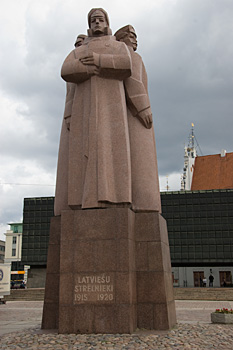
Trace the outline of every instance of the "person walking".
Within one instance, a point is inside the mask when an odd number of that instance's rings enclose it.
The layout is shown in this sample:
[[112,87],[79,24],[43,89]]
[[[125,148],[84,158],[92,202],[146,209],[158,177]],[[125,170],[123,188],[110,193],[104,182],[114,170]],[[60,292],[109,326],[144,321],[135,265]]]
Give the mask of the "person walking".
[[210,273],[209,280],[209,287],[213,287],[214,276],[211,274]]

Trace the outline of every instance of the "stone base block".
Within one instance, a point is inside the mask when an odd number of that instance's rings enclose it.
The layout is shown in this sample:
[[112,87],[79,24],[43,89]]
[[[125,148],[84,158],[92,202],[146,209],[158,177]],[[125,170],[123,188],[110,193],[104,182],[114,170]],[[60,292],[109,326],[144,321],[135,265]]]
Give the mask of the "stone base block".
[[165,220],[157,213],[135,213],[127,208],[108,208],[110,209],[78,210],[71,210],[63,211],[61,217],[55,217],[51,222],[50,241],[48,255],[48,263],[42,329],[58,328],[59,333],[131,333],[137,328],[152,329],[169,329],[176,323],[176,319],[172,284],[170,254]]
[[136,303],[135,245],[133,237],[133,226],[134,214],[131,210],[123,208],[112,209],[84,210],[67,211],[63,212],[61,217],[60,268],[59,313],[59,333],[131,333],[136,327],[136,314],[134,310]]
[[156,330],[166,330],[172,328],[176,323],[176,319],[175,304],[174,300],[173,302],[157,304],[159,303],[137,303],[137,322],[138,328],[151,330],[155,329]]
[[174,299],[170,255],[166,222],[164,218],[158,213],[137,213],[135,222],[136,258],[137,304],[137,324],[138,328],[162,330],[168,329],[172,327],[176,324],[176,316]]
[[93,333],[106,333],[110,334],[123,333],[132,333],[136,329],[136,325],[135,321],[136,317],[135,305],[122,304],[108,305],[93,305],[80,305],[73,307],[61,307],[60,309],[59,332],[62,333],[88,334]]

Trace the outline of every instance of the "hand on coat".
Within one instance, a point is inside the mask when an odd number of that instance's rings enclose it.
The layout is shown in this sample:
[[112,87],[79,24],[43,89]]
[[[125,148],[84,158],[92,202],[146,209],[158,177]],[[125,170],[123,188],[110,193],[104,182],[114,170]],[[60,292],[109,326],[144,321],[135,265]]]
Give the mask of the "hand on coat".
[[100,65],[100,55],[96,53],[93,52],[93,53],[85,57],[81,58],[80,59],[81,62],[85,65],[96,65],[94,66],[99,67]]
[[88,74],[93,75],[99,75],[100,73],[100,69],[94,65],[89,65],[88,64],[87,69]]
[[144,110],[138,113],[137,116],[140,121],[143,125],[144,126],[148,129],[150,129],[152,126],[152,121],[153,123],[152,116],[150,109],[145,109],[147,110]]
[[100,71],[99,64],[100,59],[99,54],[93,53],[93,54],[86,56],[82,58],[80,58],[80,60],[86,67],[87,65],[87,70],[90,75],[99,75]]

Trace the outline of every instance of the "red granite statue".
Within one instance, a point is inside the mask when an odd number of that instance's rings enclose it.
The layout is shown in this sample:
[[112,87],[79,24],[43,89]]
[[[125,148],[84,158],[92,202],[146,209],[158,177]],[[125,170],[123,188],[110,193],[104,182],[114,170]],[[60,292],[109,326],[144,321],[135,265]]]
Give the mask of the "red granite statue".
[[[63,64],[61,74],[66,81],[76,84],[70,127],[68,166],[68,206],[72,208],[95,208],[112,205],[111,203],[123,203],[128,204],[132,203],[130,152],[126,105],[123,80],[131,75],[131,58],[128,50],[124,43],[117,42],[114,36],[110,36],[109,20],[105,11],[101,9],[92,9],[88,16],[88,20],[90,28],[88,32],[89,37],[83,41],[83,45],[77,48],[70,53]],[[62,198],[62,184],[57,184],[55,204],[55,215],[59,215],[62,209],[67,208],[66,198]]]
[[[69,54],[62,67],[62,78],[72,85],[74,96],[72,103],[69,107],[71,117],[65,119],[69,122],[69,143],[64,150],[60,146],[57,175],[57,181],[55,201],[55,215],[60,215],[62,210],[70,208],[82,209],[104,207],[128,207],[136,211],[160,211],[160,201],[155,143],[152,125],[152,117],[147,89],[146,74],[144,66],[140,56],[136,54],[131,54],[125,44],[111,35],[108,16],[103,9],[92,9],[88,16],[89,27],[88,36],[83,43]],[[139,120],[143,123],[138,126]],[[127,103],[125,96],[126,91]]]
[[103,9],[95,8],[88,13],[88,37],[68,55],[63,64],[61,73],[68,86],[66,105],[60,143],[55,201],[55,216],[51,219],[44,307],[43,312],[42,329],[58,329],[58,333],[133,333],[137,328],[150,329],[169,329],[176,323],[169,246],[166,222],[160,214],[161,209],[154,132],[152,126],[152,116],[147,87],[147,75],[141,58],[135,51],[137,46],[136,33],[132,26],[126,26],[117,31],[116,37],[111,35],[108,15]]
[[129,130],[131,164],[132,194],[132,209],[135,211],[161,211],[161,207],[160,198],[155,141],[154,132],[154,128],[152,128],[152,114],[148,92],[147,79],[146,71],[141,56],[135,52],[137,48],[137,36],[135,30],[131,25],[127,25],[118,30],[115,34],[117,40],[125,42],[129,49],[132,61],[132,73],[130,77],[125,79],[124,83],[127,100],[127,110]]

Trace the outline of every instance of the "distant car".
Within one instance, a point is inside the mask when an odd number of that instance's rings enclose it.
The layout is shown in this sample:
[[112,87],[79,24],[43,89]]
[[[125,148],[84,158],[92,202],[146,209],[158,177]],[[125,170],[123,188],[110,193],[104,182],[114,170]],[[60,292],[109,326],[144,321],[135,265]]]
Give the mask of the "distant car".
[[24,281],[20,281],[16,280],[18,281],[11,281],[11,289],[25,289],[25,283]]
[[20,288],[19,286],[20,289],[25,289],[25,282],[23,280],[20,284]]

